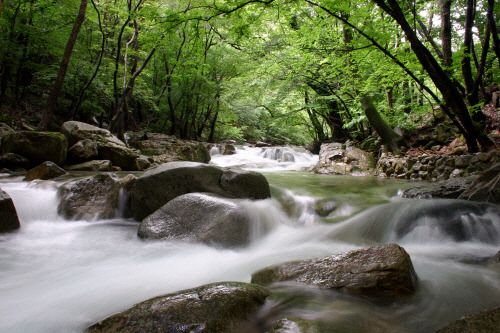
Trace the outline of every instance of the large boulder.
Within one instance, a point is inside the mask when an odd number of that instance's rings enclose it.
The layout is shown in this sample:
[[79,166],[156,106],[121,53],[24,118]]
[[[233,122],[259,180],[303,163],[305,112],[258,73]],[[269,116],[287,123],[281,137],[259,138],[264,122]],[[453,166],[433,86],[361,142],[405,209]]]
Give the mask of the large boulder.
[[93,141],[97,142],[101,144],[112,144],[119,145],[125,147],[125,144],[115,136],[111,134],[109,130],[97,127],[86,123],[75,121],[68,121],[63,123],[61,129],[61,133],[67,137],[70,147],[77,143],[78,141],[87,139]]
[[2,154],[13,153],[23,156],[31,162],[31,166],[35,166],[47,161],[53,162],[59,165],[63,165],[67,155],[68,141],[65,136],[57,132],[49,132],[23,131],[7,135],[2,138]]
[[130,137],[129,143],[133,147],[140,150],[142,154],[155,157],[156,162],[161,163],[176,161],[190,161],[204,163],[208,163],[210,160],[210,154],[205,144],[194,141],[177,139],[176,137],[158,133],[147,133],[143,134],[139,133],[130,132],[126,134]]
[[269,295],[268,291],[260,286],[237,282],[223,282],[210,284],[195,288],[161,296],[142,302],[123,312],[119,313],[91,326],[87,331],[96,333],[127,332],[170,332],[175,333],[186,332],[237,332],[242,322],[259,309]]
[[24,169],[29,169],[30,165],[30,161],[24,157],[17,154],[11,153],[6,153],[8,154],[0,155],[0,169],[6,168],[9,169],[13,170]]
[[34,168],[29,170],[26,174],[24,181],[31,181],[37,179],[46,180],[58,177],[67,173],[55,163],[48,161],[46,161]]
[[460,195],[459,199],[464,199],[476,201],[482,201],[491,202],[496,204],[500,204],[500,164],[498,164],[484,172]]
[[105,173],[67,183],[61,186],[58,191],[58,195],[60,200],[58,207],[58,213],[67,218],[92,220],[96,219],[111,218],[115,217],[119,202],[119,198],[121,186],[118,178],[111,174]]
[[96,142],[92,140],[88,139],[84,139],[79,141],[70,147],[68,151],[67,158],[68,164],[77,164],[92,160],[95,160],[98,156],[98,146]]
[[370,175],[375,167],[374,159],[372,155],[357,148],[349,147],[344,148],[344,145],[335,142],[333,143],[326,143],[321,145],[318,162],[313,169],[314,172],[325,174],[335,174],[344,175],[348,174],[355,175]]
[[463,317],[436,331],[436,333],[500,333],[500,307],[495,307],[497,308],[490,309],[475,313],[467,315]]
[[17,213],[14,205],[12,200],[8,194],[0,189],[0,233],[11,231],[18,229],[20,225]]
[[199,242],[226,247],[236,247],[246,245],[250,239],[250,222],[244,209],[237,205],[234,199],[225,199],[201,193],[190,193],[177,197],[170,201],[158,210],[144,219],[139,227],[138,236],[144,239],[176,239]]
[[[92,141],[97,146],[98,158],[102,160],[110,160],[114,166],[118,166],[123,170],[127,170],[132,171],[139,170],[136,160],[139,156],[136,152],[128,147],[108,130],[104,129],[88,124],[76,121],[69,121],[64,123],[61,128],[61,132],[67,137],[72,149],[72,158],[77,156],[83,158],[85,154],[91,153],[90,149],[87,153],[82,152],[84,149],[91,148],[88,141]],[[82,140],[87,140],[86,147],[72,147]],[[93,155],[89,160],[95,158]],[[82,158],[79,162],[83,162]]]
[[237,198],[264,199],[270,197],[269,185],[265,177],[261,174],[249,171],[238,171],[230,169],[225,169],[210,165],[192,162],[170,162],[146,171],[134,184],[131,191],[130,210],[136,220],[141,221],[146,217],[157,210],[169,201],[183,194],[197,192],[206,192],[213,193],[226,198]]
[[410,257],[404,249],[394,243],[386,245],[368,248],[322,258],[293,261],[265,268],[252,274],[252,283],[263,285],[284,281],[293,281],[349,293],[376,296],[395,296],[411,294],[415,291],[417,279]]

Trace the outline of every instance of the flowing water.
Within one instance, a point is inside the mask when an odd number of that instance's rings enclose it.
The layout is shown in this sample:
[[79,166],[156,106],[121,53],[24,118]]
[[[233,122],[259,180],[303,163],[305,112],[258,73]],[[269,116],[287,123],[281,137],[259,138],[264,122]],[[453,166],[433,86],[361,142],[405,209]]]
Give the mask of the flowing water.
[[[242,148],[235,156],[213,156],[213,163],[226,166],[237,165],[263,171],[272,187],[273,198],[260,201],[240,200],[254,221],[251,245],[237,250],[219,249],[200,244],[164,241],[142,241],[136,237],[138,224],[132,220],[68,221],[57,215],[56,182],[30,183],[11,178],[0,180],[0,187],[13,198],[22,226],[18,232],[0,235],[0,332],[82,332],[88,325],[151,297],[212,282],[225,281],[250,281],[251,274],[260,268],[289,260],[323,256],[384,243],[398,243],[409,252],[419,278],[419,286],[416,294],[406,299],[384,302],[286,283],[271,286],[274,296],[260,314],[262,322],[270,323],[284,317],[296,317],[315,320],[321,332],[431,332],[464,314],[500,305],[500,264],[488,261],[500,248],[500,215],[498,206],[477,204],[453,200],[407,200],[397,197],[398,191],[411,186],[409,182],[368,178],[315,175],[300,170],[314,163],[317,158],[298,151],[293,161],[272,160],[277,154],[266,155],[263,149]],[[315,209],[320,202],[330,208],[320,216]]]

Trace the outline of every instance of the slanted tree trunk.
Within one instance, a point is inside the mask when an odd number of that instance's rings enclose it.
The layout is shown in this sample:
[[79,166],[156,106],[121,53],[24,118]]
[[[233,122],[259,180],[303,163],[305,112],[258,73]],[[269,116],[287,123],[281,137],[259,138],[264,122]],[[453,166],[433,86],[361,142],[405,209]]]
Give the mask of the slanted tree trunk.
[[61,90],[69,63],[73,49],[75,44],[81,27],[85,18],[86,11],[88,0],[81,0],[80,7],[69,38],[67,43],[59,69],[58,75],[48,99],[46,108],[41,121],[40,126],[43,129],[47,129],[53,125],[52,123],[54,115],[54,109]]
[[412,50],[427,73],[441,93],[446,104],[458,118],[465,131],[464,135],[469,152],[478,152],[478,142],[485,151],[493,146],[493,142],[483,133],[478,132],[475,127],[463,98],[451,79],[428,50],[418,38],[415,32],[413,31],[397,1],[398,0],[374,0],[384,11],[394,18],[403,30],[410,43]]
[[360,97],[360,101],[361,105],[370,124],[375,130],[381,138],[383,143],[387,146],[389,150],[395,154],[399,154],[399,147],[402,146],[407,146],[407,145],[403,138],[398,134],[389,126],[387,124],[381,116],[375,107],[372,101],[371,96],[365,94]]

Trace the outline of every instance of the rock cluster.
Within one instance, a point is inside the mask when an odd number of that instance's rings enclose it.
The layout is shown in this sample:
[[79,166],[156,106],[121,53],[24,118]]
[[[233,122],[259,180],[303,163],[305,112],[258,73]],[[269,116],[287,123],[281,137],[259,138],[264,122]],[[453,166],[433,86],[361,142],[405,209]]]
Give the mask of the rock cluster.
[[497,150],[486,153],[467,154],[456,156],[450,156],[434,155],[414,157],[400,157],[389,154],[382,154],[377,164],[376,174],[381,177],[387,177],[403,179],[438,181],[468,176],[477,174],[489,168],[500,161],[500,154]]

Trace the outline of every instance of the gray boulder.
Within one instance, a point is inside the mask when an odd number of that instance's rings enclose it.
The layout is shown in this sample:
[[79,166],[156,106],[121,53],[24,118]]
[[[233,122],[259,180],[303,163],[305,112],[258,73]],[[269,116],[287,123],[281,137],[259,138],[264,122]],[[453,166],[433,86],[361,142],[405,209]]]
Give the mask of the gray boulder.
[[30,165],[30,161],[24,157],[17,154],[11,153],[6,153],[8,154],[1,155],[0,158],[0,169],[5,168],[13,170],[24,169],[29,169]]
[[98,156],[98,146],[96,142],[92,140],[88,139],[84,139],[79,141],[70,147],[68,151],[67,158],[68,164],[77,164],[91,160],[95,160]]
[[333,142],[335,143],[326,143],[321,145],[319,156],[319,161],[313,169],[314,172],[325,174],[335,174],[344,175],[348,174],[359,175],[370,175],[375,167],[374,159],[372,155],[357,148],[350,147],[345,149],[342,144]]
[[293,281],[349,293],[376,296],[397,296],[411,294],[415,291],[417,279],[410,257],[403,248],[395,244],[386,245],[368,248],[322,258],[294,261],[265,268],[252,274],[252,283],[263,285],[284,281]]
[[61,132],[67,137],[71,147],[72,146],[81,140],[90,140],[97,146],[98,154],[98,158],[102,160],[110,160],[114,166],[117,166],[124,170],[134,171],[139,169],[136,160],[139,156],[136,152],[129,148],[120,140],[109,131],[89,124],[75,121],[64,122],[61,128]]
[[498,307],[467,315],[463,317],[436,331],[436,333],[500,333],[500,307]]
[[66,170],[71,171],[111,171],[113,170],[113,166],[110,160],[94,160],[86,162],[82,163],[65,167]]
[[58,177],[67,173],[55,163],[48,161],[46,161],[34,168],[29,170],[26,174],[24,181],[31,181],[37,179],[46,180]]
[[16,210],[12,200],[7,193],[0,189],[0,233],[12,231],[20,228],[20,224]]
[[91,220],[98,219],[111,218],[115,217],[119,202],[119,196],[121,187],[119,179],[113,175],[106,173],[82,179],[62,185],[58,190],[58,194],[60,201],[58,207],[58,213],[66,218]]
[[270,197],[269,185],[265,177],[259,173],[247,171],[239,171],[220,168],[215,166],[192,162],[170,162],[146,171],[134,184],[131,191],[130,210],[136,220],[141,221],[146,217],[157,210],[169,201],[183,194],[197,192],[206,192],[213,193],[226,198],[237,198],[264,199]]
[[115,136],[108,130],[91,125],[86,123],[75,121],[68,121],[63,123],[61,129],[61,133],[67,137],[70,147],[77,143],[78,141],[87,139],[93,141],[97,142],[101,144],[112,144],[119,145],[125,147],[125,144]]
[[238,247],[248,244],[250,235],[250,222],[244,209],[238,206],[234,199],[226,199],[199,193],[190,193],[177,197],[170,201],[158,210],[144,219],[139,227],[138,236],[144,239],[176,239],[200,242],[225,247]]
[[28,159],[33,167],[46,161],[50,161],[62,166],[67,156],[68,141],[65,136],[57,132],[37,132],[23,131],[7,135],[2,138],[2,154],[13,153],[23,156]]
[[402,194],[402,198],[418,198],[422,199],[429,198],[439,198],[454,199],[459,198],[464,191],[475,181],[476,177],[468,177],[466,178],[456,178],[419,186],[405,190]]
[[124,332],[168,332],[172,333],[197,332],[237,332],[241,322],[258,310],[264,303],[269,294],[267,290],[259,286],[237,282],[220,282],[161,296],[142,302],[123,312],[119,313],[91,326],[87,331],[99,333]]

